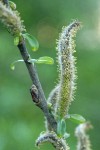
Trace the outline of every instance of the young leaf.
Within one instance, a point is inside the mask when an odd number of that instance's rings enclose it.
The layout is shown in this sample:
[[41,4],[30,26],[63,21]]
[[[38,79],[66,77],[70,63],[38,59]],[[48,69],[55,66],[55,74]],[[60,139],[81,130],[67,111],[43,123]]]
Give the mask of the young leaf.
[[53,64],[54,62],[54,61],[51,57],[45,56],[43,57],[38,58],[40,59],[29,59],[28,62],[40,64]]
[[37,61],[36,63],[40,63],[49,64],[54,64],[54,62],[53,58],[46,56],[42,57],[40,57]]
[[14,2],[10,1],[9,0],[9,4],[13,11],[14,10],[16,9],[16,4]]
[[16,47],[19,43],[19,37],[15,37],[14,40],[14,45],[16,45]]
[[58,135],[63,136],[64,136],[64,135],[66,132],[66,123],[64,119],[59,120],[61,119],[59,119],[57,123],[57,131]]
[[68,120],[69,119],[74,122],[80,124],[80,123],[84,123],[86,121],[84,117],[80,115],[76,114],[69,114],[68,116]]
[[15,68],[15,63],[19,62],[23,62],[25,60],[16,60],[18,61],[14,61],[10,66],[11,70],[14,70]]
[[39,48],[39,44],[35,37],[34,37],[31,35],[27,33],[23,34],[22,34],[25,39],[27,40],[33,51],[35,51]]
[[60,135],[61,135],[61,120],[59,119],[57,123],[57,134]]
[[62,119],[61,122],[61,135],[64,135],[66,131],[66,123],[64,119]]

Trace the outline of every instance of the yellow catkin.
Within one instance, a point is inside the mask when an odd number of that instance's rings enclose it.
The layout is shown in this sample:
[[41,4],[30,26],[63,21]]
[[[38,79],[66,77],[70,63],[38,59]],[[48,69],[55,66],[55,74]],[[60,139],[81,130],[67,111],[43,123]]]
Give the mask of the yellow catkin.
[[17,11],[13,11],[13,10],[7,7],[6,8],[6,4],[5,6],[0,0],[0,20],[6,27],[12,35],[18,35],[24,31],[25,31],[25,27],[23,26],[23,22],[20,17],[18,12]]
[[72,100],[73,100],[75,88],[76,71],[75,64],[75,59],[73,55],[73,54],[75,51],[75,46],[73,38],[75,37],[76,33],[80,26],[80,22],[78,21],[73,21],[69,26],[65,27],[63,27],[62,32],[59,37],[59,40],[57,42],[58,62],[59,70],[59,83],[60,87],[58,93],[58,98],[56,106],[56,113],[62,117],[64,117],[68,112],[69,106]]

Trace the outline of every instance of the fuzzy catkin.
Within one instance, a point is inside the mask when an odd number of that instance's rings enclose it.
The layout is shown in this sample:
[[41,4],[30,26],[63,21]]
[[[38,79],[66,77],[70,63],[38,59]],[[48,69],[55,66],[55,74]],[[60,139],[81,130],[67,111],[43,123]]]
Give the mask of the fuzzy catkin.
[[92,128],[91,124],[87,122],[83,124],[81,124],[76,128],[75,132],[75,136],[76,136],[78,141],[77,146],[77,150],[92,150],[91,147],[91,145],[89,137],[86,133],[88,129]]
[[40,146],[41,144],[45,142],[49,142],[54,146],[56,150],[70,150],[70,149],[66,143],[66,141],[64,139],[60,138],[55,134],[57,133],[51,132],[45,132],[47,133],[40,134],[40,135],[36,141],[36,146]]
[[58,62],[59,70],[59,83],[60,87],[58,92],[58,96],[56,106],[56,113],[61,117],[63,118],[68,112],[69,106],[74,97],[74,92],[76,87],[75,84],[76,74],[75,59],[73,55],[73,54],[75,51],[75,46],[73,38],[75,37],[76,33],[80,26],[80,22],[78,21],[73,21],[69,26],[65,27],[63,27],[62,32],[59,37],[59,40],[57,42]]
[[60,85],[57,85],[50,93],[48,98],[47,101],[47,102],[52,104],[52,111],[54,112],[55,111],[55,107],[57,99],[59,89]]
[[[50,103],[51,107],[50,109],[49,107],[50,111],[51,112],[53,112],[51,113],[55,115],[55,108],[58,94],[59,85],[57,85],[50,93],[47,100],[48,106]],[[51,131],[53,130],[49,124],[46,118],[45,119],[45,125],[47,132],[48,130]]]
[[5,6],[0,0],[0,20],[7,28],[12,35],[18,35],[24,31],[25,31],[25,27],[23,26],[23,22],[20,17],[18,12],[17,11],[13,11],[13,10],[7,7],[6,8],[6,4]]

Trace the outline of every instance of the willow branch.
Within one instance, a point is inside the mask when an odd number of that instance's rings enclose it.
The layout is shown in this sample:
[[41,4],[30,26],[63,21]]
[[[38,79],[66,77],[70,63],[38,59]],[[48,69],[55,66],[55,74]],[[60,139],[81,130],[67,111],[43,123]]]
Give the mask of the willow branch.
[[[28,62],[29,58],[31,59],[25,44],[24,38],[23,41],[22,39],[20,43],[19,41],[18,48],[23,59],[25,63],[29,73],[30,77],[32,81],[33,85],[30,91],[31,93],[32,98],[34,103],[42,110],[49,124],[53,130],[54,131],[56,131],[57,125],[57,124],[53,116],[49,111],[46,100],[41,84],[39,80],[39,79],[36,69],[35,65],[32,65],[34,64]],[[35,90],[33,88],[34,85],[38,92],[37,98],[38,98],[38,102],[37,104],[37,100],[34,95],[36,95]],[[3,0],[3,2],[8,8],[9,4],[9,1],[7,0]]]
[[[30,57],[30,56],[25,45],[25,42],[24,41],[18,45],[18,47],[20,51],[22,57],[25,63],[29,73],[31,79],[33,83],[32,88],[30,90],[32,96],[33,102],[35,102],[36,105],[40,108],[41,108],[41,109],[44,113],[44,114],[48,121],[50,125],[53,129],[55,132],[56,130],[56,122],[54,118],[49,112],[47,105],[46,99],[42,88],[39,80],[35,65],[32,65],[34,64],[28,62],[28,61]],[[36,95],[37,94],[37,99],[32,95]],[[34,85],[36,89],[36,90],[33,89]],[[37,89],[38,93],[38,95],[36,92]]]

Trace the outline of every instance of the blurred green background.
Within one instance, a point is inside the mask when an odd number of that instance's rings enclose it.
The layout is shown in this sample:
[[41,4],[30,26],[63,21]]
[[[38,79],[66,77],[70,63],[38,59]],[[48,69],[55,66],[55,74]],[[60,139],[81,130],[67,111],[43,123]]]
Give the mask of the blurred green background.
[[[38,40],[40,44],[39,50],[37,52],[33,53],[28,45],[27,46],[32,57],[37,58],[41,56],[48,56],[53,57],[55,61],[55,65],[38,65],[37,67],[41,83],[45,92],[46,97],[47,97],[52,88],[56,85],[58,76],[57,74],[56,53],[55,46],[56,48],[56,39],[58,39],[62,26],[68,25],[73,19],[78,19],[83,23],[83,27],[78,33],[76,39],[76,48],[77,52],[74,54],[77,58],[77,68],[78,72],[77,89],[76,93],[75,100],[72,104],[70,109],[70,113],[74,113],[82,115],[94,125],[94,129],[89,132],[92,144],[93,150],[99,150],[99,143],[100,135],[99,137],[100,125],[100,64],[100,1],[98,0],[45,0],[14,0],[21,15],[27,30],[30,34],[34,35]],[[5,29],[0,22],[0,150],[38,150],[35,146],[35,139],[37,138],[41,131],[44,131],[44,120],[43,115],[39,109],[32,102],[29,90],[32,84],[28,74],[24,63],[16,64],[15,72],[10,69],[10,64],[14,61],[21,58],[19,51],[13,43],[13,38]],[[72,150],[76,150],[76,139],[74,135],[74,130],[77,125],[70,122],[67,123],[67,130],[71,135],[68,142]],[[41,146],[41,150],[55,149],[48,143]]]

